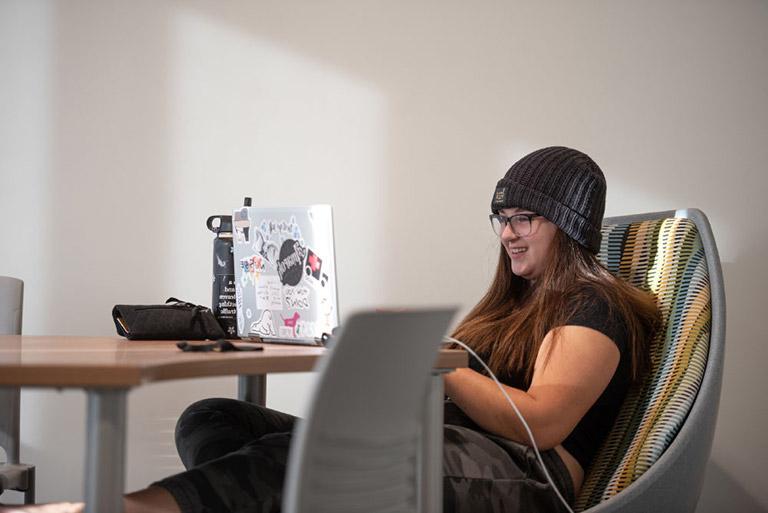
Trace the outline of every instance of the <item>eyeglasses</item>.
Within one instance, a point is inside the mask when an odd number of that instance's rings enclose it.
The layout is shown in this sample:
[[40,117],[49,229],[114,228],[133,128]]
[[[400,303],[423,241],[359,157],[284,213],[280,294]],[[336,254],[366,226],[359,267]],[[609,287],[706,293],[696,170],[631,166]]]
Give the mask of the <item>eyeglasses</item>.
[[519,237],[526,237],[532,233],[532,219],[539,217],[542,217],[538,214],[517,214],[510,216],[491,214],[489,217],[492,227],[497,236],[501,236],[507,224],[509,224],[515,235]]

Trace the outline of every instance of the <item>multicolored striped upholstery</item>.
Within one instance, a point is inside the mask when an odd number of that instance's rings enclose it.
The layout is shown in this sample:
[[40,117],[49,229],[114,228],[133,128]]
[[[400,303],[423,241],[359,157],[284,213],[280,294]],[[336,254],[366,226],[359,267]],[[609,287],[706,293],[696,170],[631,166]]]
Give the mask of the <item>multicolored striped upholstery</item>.
[[651,372],[644,382],[630,390],[611,433],[599,451],[585,478],[576,506],[576,511],[582,511],[617,494],[646,472],[672,442],[687,416],[701,384],[708,356],[712,316],[709,276],[701,239],[693,221],[683,218],[669,218],[624,224],[604,225],[600,257],[609,270],[636,286],[654,293],[663,317],[664,327],[651,343]]

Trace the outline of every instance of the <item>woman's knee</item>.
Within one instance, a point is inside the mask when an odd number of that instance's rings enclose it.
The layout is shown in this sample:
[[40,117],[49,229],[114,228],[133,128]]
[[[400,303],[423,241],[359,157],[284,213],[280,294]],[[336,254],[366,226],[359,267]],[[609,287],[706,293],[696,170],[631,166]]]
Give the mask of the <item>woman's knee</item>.
[[240,429],[240,423],[236,421],[237,416],[235,412],[239,401],[225,398],[210,398],[195,402],[187,407],[182,413],[177,421],[175,429],[175,440],[177,451],[186,467],[198,463],[200,452],[203,448],[209,449],[214,445],[218,445],[222,436],[231,435],[233,430]]
[[209,426],[213,423],[222,421],[225,417],[229,416],[236,405],[231,403],[239,403],[235,400],[226,398],[207,398],[193,403],[186,408],[177,420],[175,431],[176,439],[185,436],[189,430],[204,425]]
[[177,449],[185,465],[197,464],[202,460],[222,455],[226,451],[238,450],[244,445],[265,435],[273,433],[291,432],[296,418],[291,415],[239,400],[224,398],[213,398],[195,402],[182,413],[176,425],[175,436]]

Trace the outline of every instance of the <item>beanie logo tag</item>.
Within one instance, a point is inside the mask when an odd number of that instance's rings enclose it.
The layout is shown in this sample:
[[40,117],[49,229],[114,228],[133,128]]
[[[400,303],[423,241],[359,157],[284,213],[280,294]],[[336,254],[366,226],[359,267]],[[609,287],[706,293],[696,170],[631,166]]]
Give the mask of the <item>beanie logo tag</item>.
[[505,186],[500,186],[496,188],[496,189],[493,200],[494,205],[503,204],[505,200],[507,187]]

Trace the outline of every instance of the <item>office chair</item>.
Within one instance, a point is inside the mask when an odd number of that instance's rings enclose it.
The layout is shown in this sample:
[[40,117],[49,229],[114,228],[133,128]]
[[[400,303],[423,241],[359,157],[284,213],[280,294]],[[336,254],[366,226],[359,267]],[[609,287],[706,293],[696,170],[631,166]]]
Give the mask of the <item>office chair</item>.
[[288,462],[283,509],[287,513],[353,513],[416,512],[419,506],[419,439],[423,424],[423,410],[438,348],[454,310],[434,310],[415,312],[364,312],[348,318],[342,325],[329,354],[318,364],[319,375],[306,420],[300,421],[295,429]]
[[[16,490],[24,493],[24,500],[26,504],[34,503],[35,493],[35,479],[34,466],[21,464],[19,460],[20,444],[19,440],[20,404],[20,389],[16,387],[0,387],[0,446],[6,451],[7,461],[0,464],[0,495],[6,490]],[[21,335],[23,301],[23,281],[13,278],[0,276],[0,335]]]
[[646,380],[630,390],[613,428],[586,474],[575,509],[592,513],[693,512],[696,507],[713,439],[721,389],[725,336],[725,297],[719,256],[709,223],[704,213],[696,209],[689,209],[604,219],[600,257],[609,270],[633,284],[654,294],[663,317],[663,327],[651,344],[651,372]]

